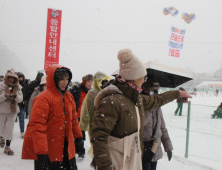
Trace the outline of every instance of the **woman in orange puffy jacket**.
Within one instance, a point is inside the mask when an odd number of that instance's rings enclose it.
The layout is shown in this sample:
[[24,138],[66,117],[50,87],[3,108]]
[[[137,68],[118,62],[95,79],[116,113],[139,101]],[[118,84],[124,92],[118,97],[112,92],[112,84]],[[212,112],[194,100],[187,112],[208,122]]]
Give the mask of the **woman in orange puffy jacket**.
[[76,162],[75,157],[75,152],[74,139],[83,137],[78,123],[75,103],[72,95],[68,92],[67,87],[72,78],[72,74],[69,69],[59,65],[54,65],[49,67],[46,71],[47,77],[47,89],[34,99],[33,104],[31,115],[31,119],[27,127],[24,139],[22,154],[22,159],[31,159],[35,160],[35,170],[53,170],[62,169],[77,170]]

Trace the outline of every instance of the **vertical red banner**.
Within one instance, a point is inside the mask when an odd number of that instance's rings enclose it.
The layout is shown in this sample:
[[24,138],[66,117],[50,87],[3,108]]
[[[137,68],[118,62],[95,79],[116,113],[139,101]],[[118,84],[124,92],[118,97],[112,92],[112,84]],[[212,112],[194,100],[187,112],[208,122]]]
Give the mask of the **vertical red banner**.
[[62,12],[61,10],[49,9],[48,8],[47,21],[46,40],[45,58],[44,69],[46,69],[51,65],[55,64],[59,64],[59,56],[60,42],[61,24]]

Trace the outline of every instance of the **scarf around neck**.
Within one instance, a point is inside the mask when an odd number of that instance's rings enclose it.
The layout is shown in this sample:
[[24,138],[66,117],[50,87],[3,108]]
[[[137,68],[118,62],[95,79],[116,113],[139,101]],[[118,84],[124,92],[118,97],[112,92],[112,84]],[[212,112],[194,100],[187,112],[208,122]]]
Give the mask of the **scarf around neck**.
[[140,93],[142,92],[142,89],[139,88],[128,82],[127,82],[119,77],[117,77],[117,79],[120,83],[124,83],[125,82],[132,88],[136,90]]
[[[5,88],[5,94],[16,94],[19,88],[19,84],[17,80],[15,83],[12,83],[8,81],[7,77],[6,76],[4,80]],[[14,98],[9,98],[5,101],[10,101],[10,108],[12,113],[15,113],[17,110],[17,104]]]

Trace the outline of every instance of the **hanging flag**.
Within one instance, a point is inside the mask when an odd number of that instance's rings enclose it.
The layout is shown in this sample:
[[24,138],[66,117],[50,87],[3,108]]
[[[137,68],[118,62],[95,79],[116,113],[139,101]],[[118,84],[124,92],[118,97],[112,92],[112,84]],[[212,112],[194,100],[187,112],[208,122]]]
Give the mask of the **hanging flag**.
[[44,69],[46,69],[51,65],[55,64],[59,64],[59,57],[60,41],[61,25],[62,11],[60,10],[52,9],[48,9],[47,20],[46,40],[45,57]]
[[182,19],[184,19],[184,21],[188,24],[189,24],[194,20],[196,19],[196,15],[193,13],[191,14],[185,13],[182,14]]
[[165,15],[169,15],[170,14],[175,17],[176,16],[178,15],[179,11],[175,8],[171,6],[172,7],[166,8],[163,9],[163,14]]
[[168,47],[168,56],[178,58],[182,57],[182,55],[184,44],[184,39],[186,31],[186,29],[176,28],[178,27],[172,26],[171,25],[171,30],[169,42]]

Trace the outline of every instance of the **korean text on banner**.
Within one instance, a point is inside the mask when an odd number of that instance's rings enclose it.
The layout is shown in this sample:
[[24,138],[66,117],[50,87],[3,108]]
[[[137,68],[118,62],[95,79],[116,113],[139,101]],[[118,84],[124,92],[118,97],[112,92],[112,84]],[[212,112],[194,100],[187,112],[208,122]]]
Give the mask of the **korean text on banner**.
[[184,39],[186,31],[186,29],[181,29],[174,26],[171,26],[171,31],[168,47],[169,51],[168,49],[168,56],[178,58],[182,57],[183,48],[184,44]]
[[59,64],[59,56],[60,42],[61,24],[62,10],[48,9],[47,21],[46,40],[45,58],[44,69],[46,69],[51,65],[55,64]]

